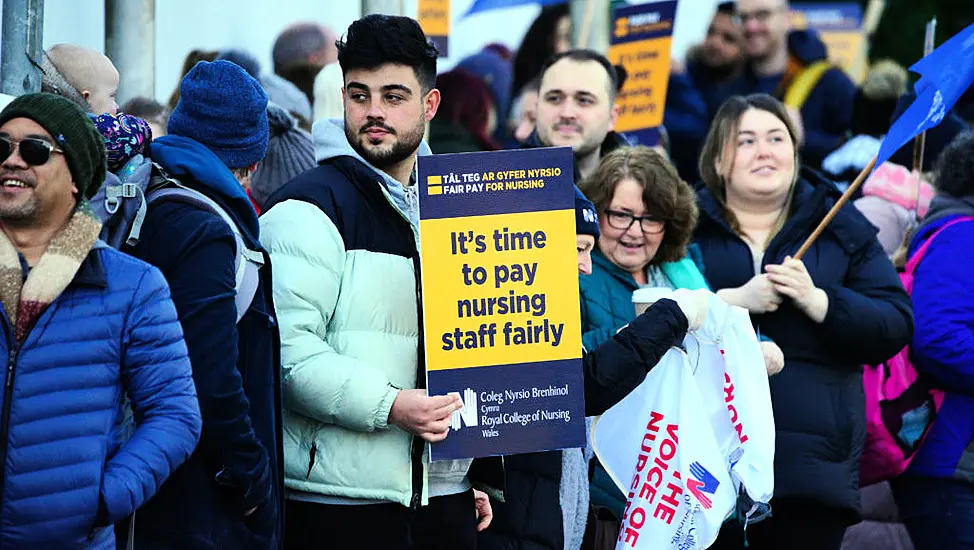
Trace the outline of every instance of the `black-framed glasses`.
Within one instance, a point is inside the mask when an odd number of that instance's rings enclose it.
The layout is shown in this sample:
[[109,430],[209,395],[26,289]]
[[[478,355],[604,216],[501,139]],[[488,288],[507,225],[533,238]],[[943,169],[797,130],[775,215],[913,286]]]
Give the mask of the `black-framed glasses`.
[[48,162],[53,153],[63,153],[63,150],[44,140],[39,138],[26,138],[19,140],[15,140],[4,136],[0,136],[0,163],[4,162],[17,150],[25,163],[32,166],[39,166]]
[[610,226],[616,229],[627,231],[638,220],[641,229],[644,233],[651,234],[657,234],[662,232],[665,226],[665,220],[659,218],[651,215],[635,216],[629,213],[611,210],[605,211],[607,221]]

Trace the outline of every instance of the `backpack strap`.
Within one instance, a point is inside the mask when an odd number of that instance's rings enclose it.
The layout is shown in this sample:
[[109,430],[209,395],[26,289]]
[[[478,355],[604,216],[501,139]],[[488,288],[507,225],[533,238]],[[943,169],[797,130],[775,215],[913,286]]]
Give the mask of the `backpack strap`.
[[947,223],[934,232],[912,256],[908,261],[905,267],[905,273],[913,274],[920,262],[926,254],[928,249],[936,237],[946,229],[958,223],[974,221],[974,216],[962,216]]
[[[146,195],[157,189],[170,185],[180,185],[178,181],[168,175],[161,166],[153,161],[149,179],[145,193],[137,185],[129,184],[123,184],[119,190],[106,189],[106,208],[111,213],[118,209],[119,198],[140,198],[139,206],[135,216],[132,221],[130,229],[125,241],[125,245],[132,247],[138,244],[147,212],[148,201]],[[134,189],[125,186],[132,185]]]
[[826,60],[819,60],[801,70],[788,87],[783,102],[787,105],[800,110],[803,106],[809,95],[827,71],[832,68],[832,64]]
[[220,205],[204,194],[194,189],[185,186],[170,178],[168,181],[169,185],[152,189],[147,194],[149,204],[163,200],[168,200],[182,202],[216,214],[227,224],[233,233],[236,245],[235,268],[235,301],[237,313],[236,321],[239,322],[253,301],[259,282],[259,270],[264,262],[263,254],[258,251],[251,250],[247,247],[240,230],[233,219]]

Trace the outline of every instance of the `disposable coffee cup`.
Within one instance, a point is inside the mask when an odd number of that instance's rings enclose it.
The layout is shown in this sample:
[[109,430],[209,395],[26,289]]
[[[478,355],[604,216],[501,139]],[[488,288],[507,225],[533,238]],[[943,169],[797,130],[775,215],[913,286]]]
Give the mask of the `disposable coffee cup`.
[[641,288],[634,291],[632,295],[632,301],[635,308],[635,312],[637,316],[641,314],[659,299],[668,297],[672,294],[672,290],[657,288]]

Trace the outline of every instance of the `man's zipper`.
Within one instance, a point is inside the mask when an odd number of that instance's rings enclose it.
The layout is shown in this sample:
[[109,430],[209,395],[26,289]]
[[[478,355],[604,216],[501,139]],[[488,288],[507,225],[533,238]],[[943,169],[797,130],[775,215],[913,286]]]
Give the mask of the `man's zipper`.
[[[8,357],[4,388],[4,398],[2,410],[2,418],[0,418],[0,500],[2,500],[5,491],[6,471],[6,462],[8,447],[9,430],[13,388],[14,379],[17,361],[22,344],[17,344],[8,351]],[[9,338],[10,331],[8,329],[8,346],[10,345]],[[2,508],[0,508],[0,514],[2,514]]]
[[[418,344],[416,389],[426,388],[425,365],[424,333],[423,324],[421,271],[419,249],[420,240],[418,230],[407,215],[398,208],[382,181],[377,181],[378,186],[389,204],[402,217],[410,231],[412,248],[415,252],[412,256],[414,267],[418,328]],[[410,509],[415,510],[421,506],[424,481],[423,456],[426,446],[425,440],[413,434],[411,446],[412,494],[410,502]],[[414,174],[417,168],[414,164]],[[417,185],[414,181],[413,185]]]
[[[422,304],[422,294],[420,264],[420,258],[418,252],[413,257],[415,273],[416,297],[418,321],[418,344],[416,389],[426,388],[424,336]],[[412,458],[413,492],[410,507],[414,510],[418,509],[421,504],[423,483],[423,456],[426,445],[425,440],[414,435],[412,441]],[[414,242],[414,248],[418,248]]]

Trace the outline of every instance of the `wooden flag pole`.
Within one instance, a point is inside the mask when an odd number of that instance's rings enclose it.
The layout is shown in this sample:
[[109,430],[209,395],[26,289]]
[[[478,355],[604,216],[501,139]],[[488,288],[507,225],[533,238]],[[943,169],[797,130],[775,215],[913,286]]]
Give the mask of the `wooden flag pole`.
[[[834,218],[838,212],[851,198],[854,193],[861,187],[872,171],[878,158],[874,157],[861,172],[823,219],[794,256],[794,258],[800,260]],[[925,131],[916,137],[914,147],[913,164],[914,172],[918,178],[921,171],[925,145]],[[926,24],[924,48],[924,58],[934,50],[934,38],[936,26],[936,17]],[[917,203],[919,202],[919,184],[918,182]]]
[[[923,131],[915,138],[913,154],[913,168],[914,174],[918,179],[922,172],[923,160],[925,152],[925,145],[926,131]],[[935,40],[935,33],[937,21],[934,17],[926,26],[925,39],[923,53],[924,57],[928,56],[934,50]]]
[[861,172],[823,219],[794,256],[795,259],[800,260],[837,214],[840,209],[848,202],[853,195],[865,181],[874,168],[877,158],[875,156]]

